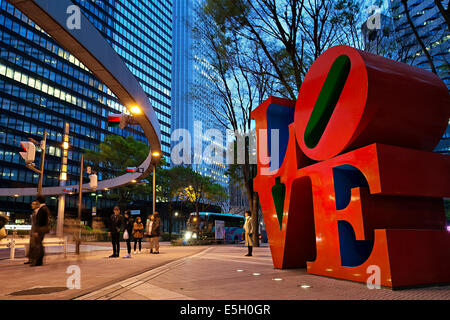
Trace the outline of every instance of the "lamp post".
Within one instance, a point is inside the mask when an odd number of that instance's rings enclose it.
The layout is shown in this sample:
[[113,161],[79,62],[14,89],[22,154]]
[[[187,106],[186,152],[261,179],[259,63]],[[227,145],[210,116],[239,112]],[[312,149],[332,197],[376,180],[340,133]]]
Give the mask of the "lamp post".
[[[61,163],[60,186],[66,186],[67,176],[67,164],[69,144],[69,128],[70,126],[68,122],[65,123],[65,128],[62,147],[63,147],[63,151]],[[65,198],[65,194],[58,196],[58,205],[57,224],[57,228],[56,233],[58,237],[63,237],[64,224]]]
[[153,165],[153,169],[152,184],[152,188],[153,194],[152,198],[153,202],[152,210],[153,214],[156,210],[156,165]]
[[[175,211],[174,214],[175,219],[174,223],[175,221],[175,226],[178,227],[178,221],[177,219],[179,214],[178,211]],[[177,232],[177,234],[179,230],[176,228]]]
[[80,252],[81,232],[81,221],[82,201],[82,190],[83,180],[84,160],[84,156],[85,155],[81,154],[80,173],[79,193],[78,204],[78,215],[77,222],[79,230],[78,236],[76,240],[76,254],[78,255]]
[[92,209],[92,214],[93,216],[97,214],[97,210],[98,200],[99,197],[102,197],[102,194],[92,193],[91,192],[91,196],[95,196],[95,205]]
[[153,197],[153,214],[156,210],[156,166],[159,161],[160,155],[161,155],[160,152],[156,151],[155,151],[153,152],[152,153],[152,161],[153,171],[153,175],[152,179],[153,179],[152,183]]
[[42,149],[42,155],[41,160],[40,173],[38,185],[38,194],[39,196],[42,195],[43,174],[44,170],[45,156],[46,151],[46,147],[47,131],[44,131],[44,137],[41,145]]

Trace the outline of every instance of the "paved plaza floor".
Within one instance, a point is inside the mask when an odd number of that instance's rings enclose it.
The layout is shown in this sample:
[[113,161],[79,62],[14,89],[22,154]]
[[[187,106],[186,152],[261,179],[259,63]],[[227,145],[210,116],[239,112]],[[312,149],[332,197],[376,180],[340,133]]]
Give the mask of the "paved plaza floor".
[[[111,253],[107,244],[91,244],[91,250],[86,250],[78,257],[70,253],[66,259],[60,254],[48,254],[45,266],[31,268],[23,263],[25,258],[19,258],[13,261],[5,259],[0,260],[0,300],[18,299],[45,300],[71,299],[82,300],[314,300],[450,300],[450,286],[434,286],[422,288],[395,290],[386,288],[370,289],[364,284],[307,274],[305,269],[278,270],[273,268],[269,247],[254,248],[254,257],[245,257],[246,248],[241,245],[201,246],[172,246],[163,243],[159,256],[146,253],[134,256],[130,259],[119,258],[115,259],[107,258]],[[66,273],[68,266],[79,266],[81,272],[80,289],[68,289],[66,285],[69,275]],[[121,255],[127,253],[122,248]]]

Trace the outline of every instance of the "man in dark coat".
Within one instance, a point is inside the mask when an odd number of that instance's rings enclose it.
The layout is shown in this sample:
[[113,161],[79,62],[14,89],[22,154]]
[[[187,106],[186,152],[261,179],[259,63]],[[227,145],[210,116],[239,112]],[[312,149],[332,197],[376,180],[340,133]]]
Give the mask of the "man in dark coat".
[[39,207],[36,214],[34,215],[32,223],[32,231],[30,245],[30,266],[40,266],[43,264],[43,260],[45,253],[43,243],[44,238],[46,233],[50,232],[49,219],[51,215],[49,208],[45,205],[45,197],[39,196],[35,201],[39,202]]
[[154,254],[159,254],[159,246],[160,226],[161,220],[158,212],[154,212],[150,219],[152,220],[150,235],[150,252]]
[[113,255],[110,256],[110,258],[115,258],[119,257],[120,251],[120,232],[123,225],[123,218],[121,214],[120,215],[120,210],[119,206],[115,206],[113,209],[114,213],[111,215],[110,220],[110,231],[113,249]]
[[33,238],[33,234],[35,233],[36,221],[36,216],[38,211],[40,207],[40,203],[36,200],[34,200],[33,202],[32,200],[31,206],[32,210],[33,210],[31,215],[30,216],[31,226],[30,237],[30,241],[28,245],[27,251],[27,255],[26,255],[28,259],[24,264],[31,264],[31,257],[30,255]]

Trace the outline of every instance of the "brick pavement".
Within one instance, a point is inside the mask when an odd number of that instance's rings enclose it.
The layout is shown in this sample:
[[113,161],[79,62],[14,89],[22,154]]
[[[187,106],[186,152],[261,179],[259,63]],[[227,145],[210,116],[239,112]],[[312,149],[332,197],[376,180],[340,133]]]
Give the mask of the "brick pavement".
[[[390,289],[369,290],[365,284],[311,275],[303,269],[278,270],[273,268],[269,247],[254,248],[254,257],[245,257],[246,250],[243,246],[177,247],[163,244],[160,255],[141,254],[129,259],[108,259],[111,252],[109,243],[93,243],[83,249],[79,257],[69,254],[66,260],[60,254],[47,254],[45,266],[31,268],[23,263],[26,259],[8,260],[0,260],[0,300],[22,299],[37,300],[63,300],[76,298],[90,300],[181,300],[200,299],[223,300],[235,299],[240,300],[269,300],[273,299],[290,300],[349,300],[450,300],[450,286],[438,286],[394,291]],[[81,272],[81,289],[67,290],[66,285],[67,275],[66,270],[69,265],[79,265]],[[124,249],[121,254],[126,254]]]
[[311,275],[303,269],[278,270],[273,268],[268,247],[254,248],[254,257],[244,257],[246,250],[241,246],[216,246],[188,257],[183,258],[152,270],[81,297],[78,299],[97,300],[143,300],[200,299],[223,300],[235,299],[240,300],[269,300],[273,299],[290,300],[436,300],[450,300],[450,286],[435,286],[423,288],[396,290],[385,288],[369,290],[365,284]]
[[[95,243],[90,245],[97,250],[82,250],[80,257],[71,252],[66,259],[60,254],[46,254],[44,266],[32,267],[23,264],[26,260],[23,256],[13,261],[8,259],[0,260],[0,300],[42,300],[62,300],[71,299],[136,275],[187,256],[194,254],[206,249],[206,247],[177,247],[162,243],[159,256],[146,253],[134,256],[130,259],[119,258],[113,259],[107,258],[112,253],[110,243]],[[81,289],[68,290],[66,286],[67,278],[71,275],[66,273],[67,268],[72,265],[80,266],[81,276]],[[121,256],[126,255],[125,243],[121,243]],[[62,251],[61,247],[59,250],[45,250],[50,251]]]

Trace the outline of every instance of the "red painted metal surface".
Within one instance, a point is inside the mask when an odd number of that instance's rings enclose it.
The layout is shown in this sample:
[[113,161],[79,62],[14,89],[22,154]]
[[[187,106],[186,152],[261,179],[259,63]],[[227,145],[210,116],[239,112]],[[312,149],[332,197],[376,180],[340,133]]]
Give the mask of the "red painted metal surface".
[[[447,127],[450,114],[450,100],[446,86],[436,75],[425,70],[394,61],[346,46],[336,46],[323,53],[311,66],[302,84],[295,109],[296,137],[302,149],[307,156],[315,160],[326,160],[343,152],[367,145],[374,142],[423,150],[432,151],[439,141]],[[335,59],[343,54],[350,58],[351,65],[349,75],[327,127],[318,145],[312,150],[305,145],[304,132],[317,99],[329,70]]]
[[[256,127],[258,146],[258,173],[253,183],[259,196],[275,268],[307,267],[309,273],[363,282],[368,281],[370,266],[377,266],[380,271],[380,285],[399,287],[450,282],[450,234],[445,227],[445,215],[442,197],[450,197],[450,157],[430,152],[439,140],[448,121],[448,94],[442,82],[431,73],[339,45],[329,50],[314,63],[304,82],[297,102],[271,97],[251,113]],[[352,65],[347,82],[322,137],[315,148],[309,149],[302,140],[312,107],[333,60],[341,54],[349,55]],[[268,127],[268,107],[278,105],[294,108],[295,103],[295,121],[289,124],[289,140],[284,160],[278,170],[270,171],[266,159],[267,142],[260,133]],[[285,187],[284,205],[281,228],[278,219],[271,190],[277,176]]]

